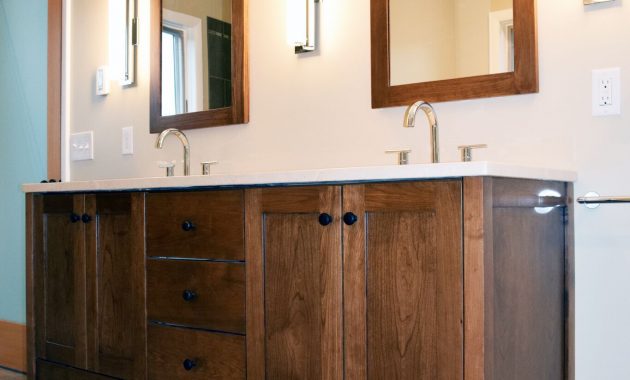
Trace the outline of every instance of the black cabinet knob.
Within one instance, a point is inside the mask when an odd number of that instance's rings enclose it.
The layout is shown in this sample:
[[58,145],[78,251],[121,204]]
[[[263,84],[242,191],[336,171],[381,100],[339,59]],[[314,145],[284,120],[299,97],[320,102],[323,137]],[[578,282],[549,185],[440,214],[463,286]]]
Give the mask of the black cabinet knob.
[[74,213],[71,213],[70,218],[71,223],[76,223],[80,221],[81,219],[82,218],[78,215]]
[[191,231],[195,229],[195,226],[191,221],[187,220],[183,222],[181,226],[184,231]]
[[185,359],[182,364],[185,370],[188,371],[192,370],[193,368],[197,366],[197,364],[195,360],[189,359]]
[[326,213],[322,213],[319,217],[319,222],[322,226],[326,226],[332,223],[333,219],[330,215]]
[[189,302],[197,298],[197,296],[196,292],[189,290],[185,290],[182,294],[182,298],[187,302]]
[[348,225],[352,225],[356,223],[358,221],[358,217],[353,213],[351,212],[349,212],[344,214],[343,219],[344,223]]
[[82,222],[86,224],[90,222],[92,220],[91,216],[87,214],[83,214],[81,218]]

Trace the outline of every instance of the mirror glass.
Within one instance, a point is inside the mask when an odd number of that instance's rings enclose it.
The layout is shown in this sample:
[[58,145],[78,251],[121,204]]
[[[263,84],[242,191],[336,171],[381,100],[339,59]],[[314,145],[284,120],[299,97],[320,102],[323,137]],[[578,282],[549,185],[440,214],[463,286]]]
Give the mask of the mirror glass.
[[443,80],[509,72],[514,71],[514,51],[513,0],[389,0],[390,70],[390,85],[396,85]]
[[232,107],[232,0],[162,0],[162,9],[161,55],[162,63],[162,116],[166,116]]

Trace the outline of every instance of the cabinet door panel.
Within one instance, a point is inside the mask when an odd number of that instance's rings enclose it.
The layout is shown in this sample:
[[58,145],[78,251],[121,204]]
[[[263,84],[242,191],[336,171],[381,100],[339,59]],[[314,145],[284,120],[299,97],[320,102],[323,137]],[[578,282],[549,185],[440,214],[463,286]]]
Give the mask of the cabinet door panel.
[[[247,209],[247,263],[262,270],[262,276],[248,276],[248,280],[259,281],[257,285],[264,289],[264,299],[262,303],[250,297],[248,303],[258,309],[249,314],[249,318],[259,318],[252,324],[264,327],[264,335],[248,336],[248,373],[252,378],[285,379],[342,379],[342,360],[341,242],[340,211],[341,190],[337,187],[310,187],[306,188],[296,188],[249,190],[246,195]],[[328,225],[319,224],[320,213],[328,213],[333,218]]]
[[82,223],[71,219],[72,214],[81,215],[83,208],[83,200],[81,196],[74,197],[70,195],[52,195],[35,197],[35,221],[34,234],[36,298],[36,321],[38,328],[36,332],[36,356],[78,367],[85,367],[85,256],[83,235],[84,229]]
[[143,194],[125,194],[113,194],[87,195],[86,200],[87,213],[94,219],[88,225],[88,325],[89,369],[111,376],[122,378],[141,378],[144,373],[144,338],[145,334],[144,299]]
[[356,224],[344,227],[344,309],[346,345],[346,378],[397,379],[463,379],[463,333],[462,326],[463,310],[461,186],[459,181],[432,182],[358,185],[344,187],[344,212],[354,212],[359,218]]

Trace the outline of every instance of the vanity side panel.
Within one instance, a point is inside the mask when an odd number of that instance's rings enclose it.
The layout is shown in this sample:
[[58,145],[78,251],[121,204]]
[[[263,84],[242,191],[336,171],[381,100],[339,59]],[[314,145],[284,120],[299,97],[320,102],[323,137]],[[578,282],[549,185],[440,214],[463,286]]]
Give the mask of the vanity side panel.
[[29,192],[25,197],[26,218],[25,219],[26,223],[25,236],[26,240],[25,244],[26,248],[26,304],[27,344],[27,360],[26,369],[28,379],[34,379],[36,375],[35,334],[35,322],[36,318],[35,307],[35,252],[34,245],[35,199],[35,195]]
[[[565,379],[565,226],[566,184],[559,182],[492,178],[493,207],[492,212],[492,267],[486,266],[486,270],[493,270],[491,298],[487,293],[486,302],[491,302],[493,322],[492,341],[493,353],[487,364],[491,364],[491,378],[520,380],[537,379]],[[552,190],[561,195],[554,201],[559,206],[542,209],[533,207],[538,205],[553,206],[554,200],[537,196],[544,190]]]
[[565,333],[566,344],[565,351],[566,358],[565,379],[570,380],[575,380],[575,247],[574,224],[574,192],[572,183],[567,183],[566,187],[567,201],[567,206],[565,209],[565,297],[566,308]]

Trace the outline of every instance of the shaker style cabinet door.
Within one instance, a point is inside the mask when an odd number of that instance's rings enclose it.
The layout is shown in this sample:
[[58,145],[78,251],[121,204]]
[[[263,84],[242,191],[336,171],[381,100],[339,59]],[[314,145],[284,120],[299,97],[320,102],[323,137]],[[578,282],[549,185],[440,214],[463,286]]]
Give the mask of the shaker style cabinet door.
[[145,377],[145,342],[146,326],[144,308],[144,266],[144,193],[115,193],[107,194],[86,195],[86,214],[90,220],[86,223],[87,279],[87,319],[88,369],[98,373],[124,379],[140,379]]
[[341,188],[333,186],[309,187],[258,189],[246,190],[246,254],[248,277],[247,291],[248,314],[247,328],[248,366],[248,379],[343,379],[342,330],[342,297],[341,204]]
[[460,181],[427,181],[422,182],[352,185],[344,186],[344,231],[344,307],[346,379],[437,379],[450,380],[463,379],[463,290],[462,209],[462,190]]
[[85,269],[84,224],[80,221],[84,206],[82,196],[62,195],[53,195],[41,196],[33,196],[33,246],[35,322],[37,326],[35,333],[36,353],[38,357],[80,368],[86,368],[86,342],[85,291],[86,286]]

